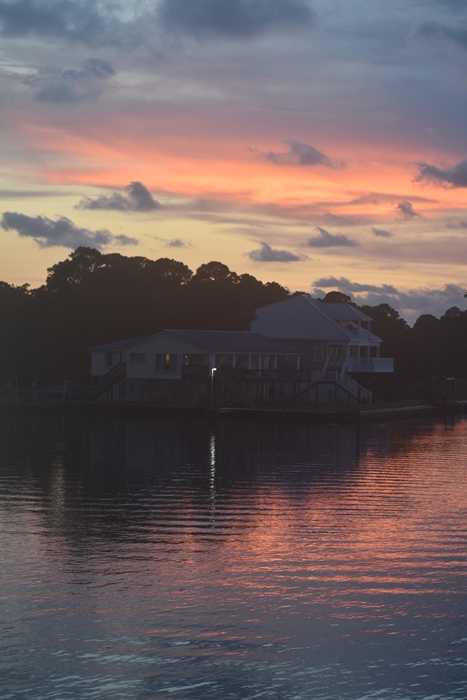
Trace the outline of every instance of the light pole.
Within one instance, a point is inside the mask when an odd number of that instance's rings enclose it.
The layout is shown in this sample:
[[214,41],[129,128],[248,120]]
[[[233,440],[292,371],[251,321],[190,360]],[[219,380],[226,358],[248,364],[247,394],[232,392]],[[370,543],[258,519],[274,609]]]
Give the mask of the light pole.
[[213,367],[211,370],[211,408],[213,408],[214,404],[214,377],[215,373],[217,370],[217,368]]

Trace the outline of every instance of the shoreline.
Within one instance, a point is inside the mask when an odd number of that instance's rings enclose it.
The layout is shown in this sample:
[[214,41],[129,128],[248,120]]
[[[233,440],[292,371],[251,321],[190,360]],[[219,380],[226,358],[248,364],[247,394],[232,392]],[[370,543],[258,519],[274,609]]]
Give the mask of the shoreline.
[[181,416],[208,417],[221,419],[242,418],[255,418],[261,420],[281,420],[314,423],[335,423],[352,424],[377,420],[406,419],[426,416],[467,415],[467,401],[462,401],[441,405],[422,404],[410,406],[367,408],[361,407],[349,410],[333,410],[328,407],[326,410],[315,409],[308,406],[301,408],[289,408],[280,406],[264,408],[232,407],[219,407],[167,406],[139,403],[83,402],[76,401],[65,403],[49,403],[45,404],[28,402],[10,403],[0,403],[0,412],[72,415],[116,415],[129,417],[136,416]]

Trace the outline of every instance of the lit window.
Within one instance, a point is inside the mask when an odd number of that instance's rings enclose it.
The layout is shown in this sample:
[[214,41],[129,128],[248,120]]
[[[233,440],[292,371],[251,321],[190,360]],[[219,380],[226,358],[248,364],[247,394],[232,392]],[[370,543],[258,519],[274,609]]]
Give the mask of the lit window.
[[155,356],[155,373],[172,372],[178,372],[178,354],[160,353]]

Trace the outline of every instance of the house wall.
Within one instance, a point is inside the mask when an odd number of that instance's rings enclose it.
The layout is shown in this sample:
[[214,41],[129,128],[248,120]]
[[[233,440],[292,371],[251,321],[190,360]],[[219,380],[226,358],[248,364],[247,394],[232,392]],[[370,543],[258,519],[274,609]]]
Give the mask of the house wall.
[[[122,351],[112,353],[112,367],[117,365],[121,360],[126,362],[127,379],[143,379],[164,378],[181,379],[181,366],[184,355],[199,354],[204,355],[208,353],[204,348],[169,334],[162,333],[151,338],[140,341],[122,349]],[[91,375],[96,376],[103,376],[112,368],[105,365],[106,352],[91,352]],[[170,371],[156,372],[156,356],[161,354],[178,355],[177,371]],[[132,355],[141,355],[144,354],[144,360],[132,361]]]
[[[160,335],[135,343],[121,351],[112,353],[112,365],[106,365],[106,357],[109,353],[98,351],[91,352],[91,376],[103,376],[113,367],[122,361],[126,361],[126,373],[128,379],[182,379],[182,365],[186,364],[185,355],[197,355],[195,364],[205,363],[211,368],[216,367],[219,363],[228,366],[240,366],[246,369],[273,369],[277,366],[283,368],[298,369],[298,358],[296,354],[288,355],[283,355],[251,353],[232,353],[216,354],[210,353],[204,348],[172,335],[161,333]],[[176,370],[169,370],[157,371],[156,362],[156,355],[177,355]]]
[[[309,340],[291,339],[286,341],[295,347],[303,354],[300,359],[300,368],[306,370],[310,370],[314,371],[322,369],[329,355],[329,346],[338,346],[342,347],[342,357],[344,362],[348,353],[348,345],[340,341],[316,340]],[[322,348],[322,360],[316,360],[315,348]]]

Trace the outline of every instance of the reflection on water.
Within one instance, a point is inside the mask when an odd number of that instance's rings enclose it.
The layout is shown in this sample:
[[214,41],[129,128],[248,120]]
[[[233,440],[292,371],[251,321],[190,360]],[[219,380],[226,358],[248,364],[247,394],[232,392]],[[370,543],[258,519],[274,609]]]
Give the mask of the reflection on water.
[[255,698],[346,700],[467,699],[467,599],[465,581],[467,554],[467,423],[405,422],[362,426],[357,456],[355,431],[351,427],[173,419],[68,418],[3,416],[0,428],[0,538],[2,614],[0,618],[0,698],[34,700],[52,699]]

